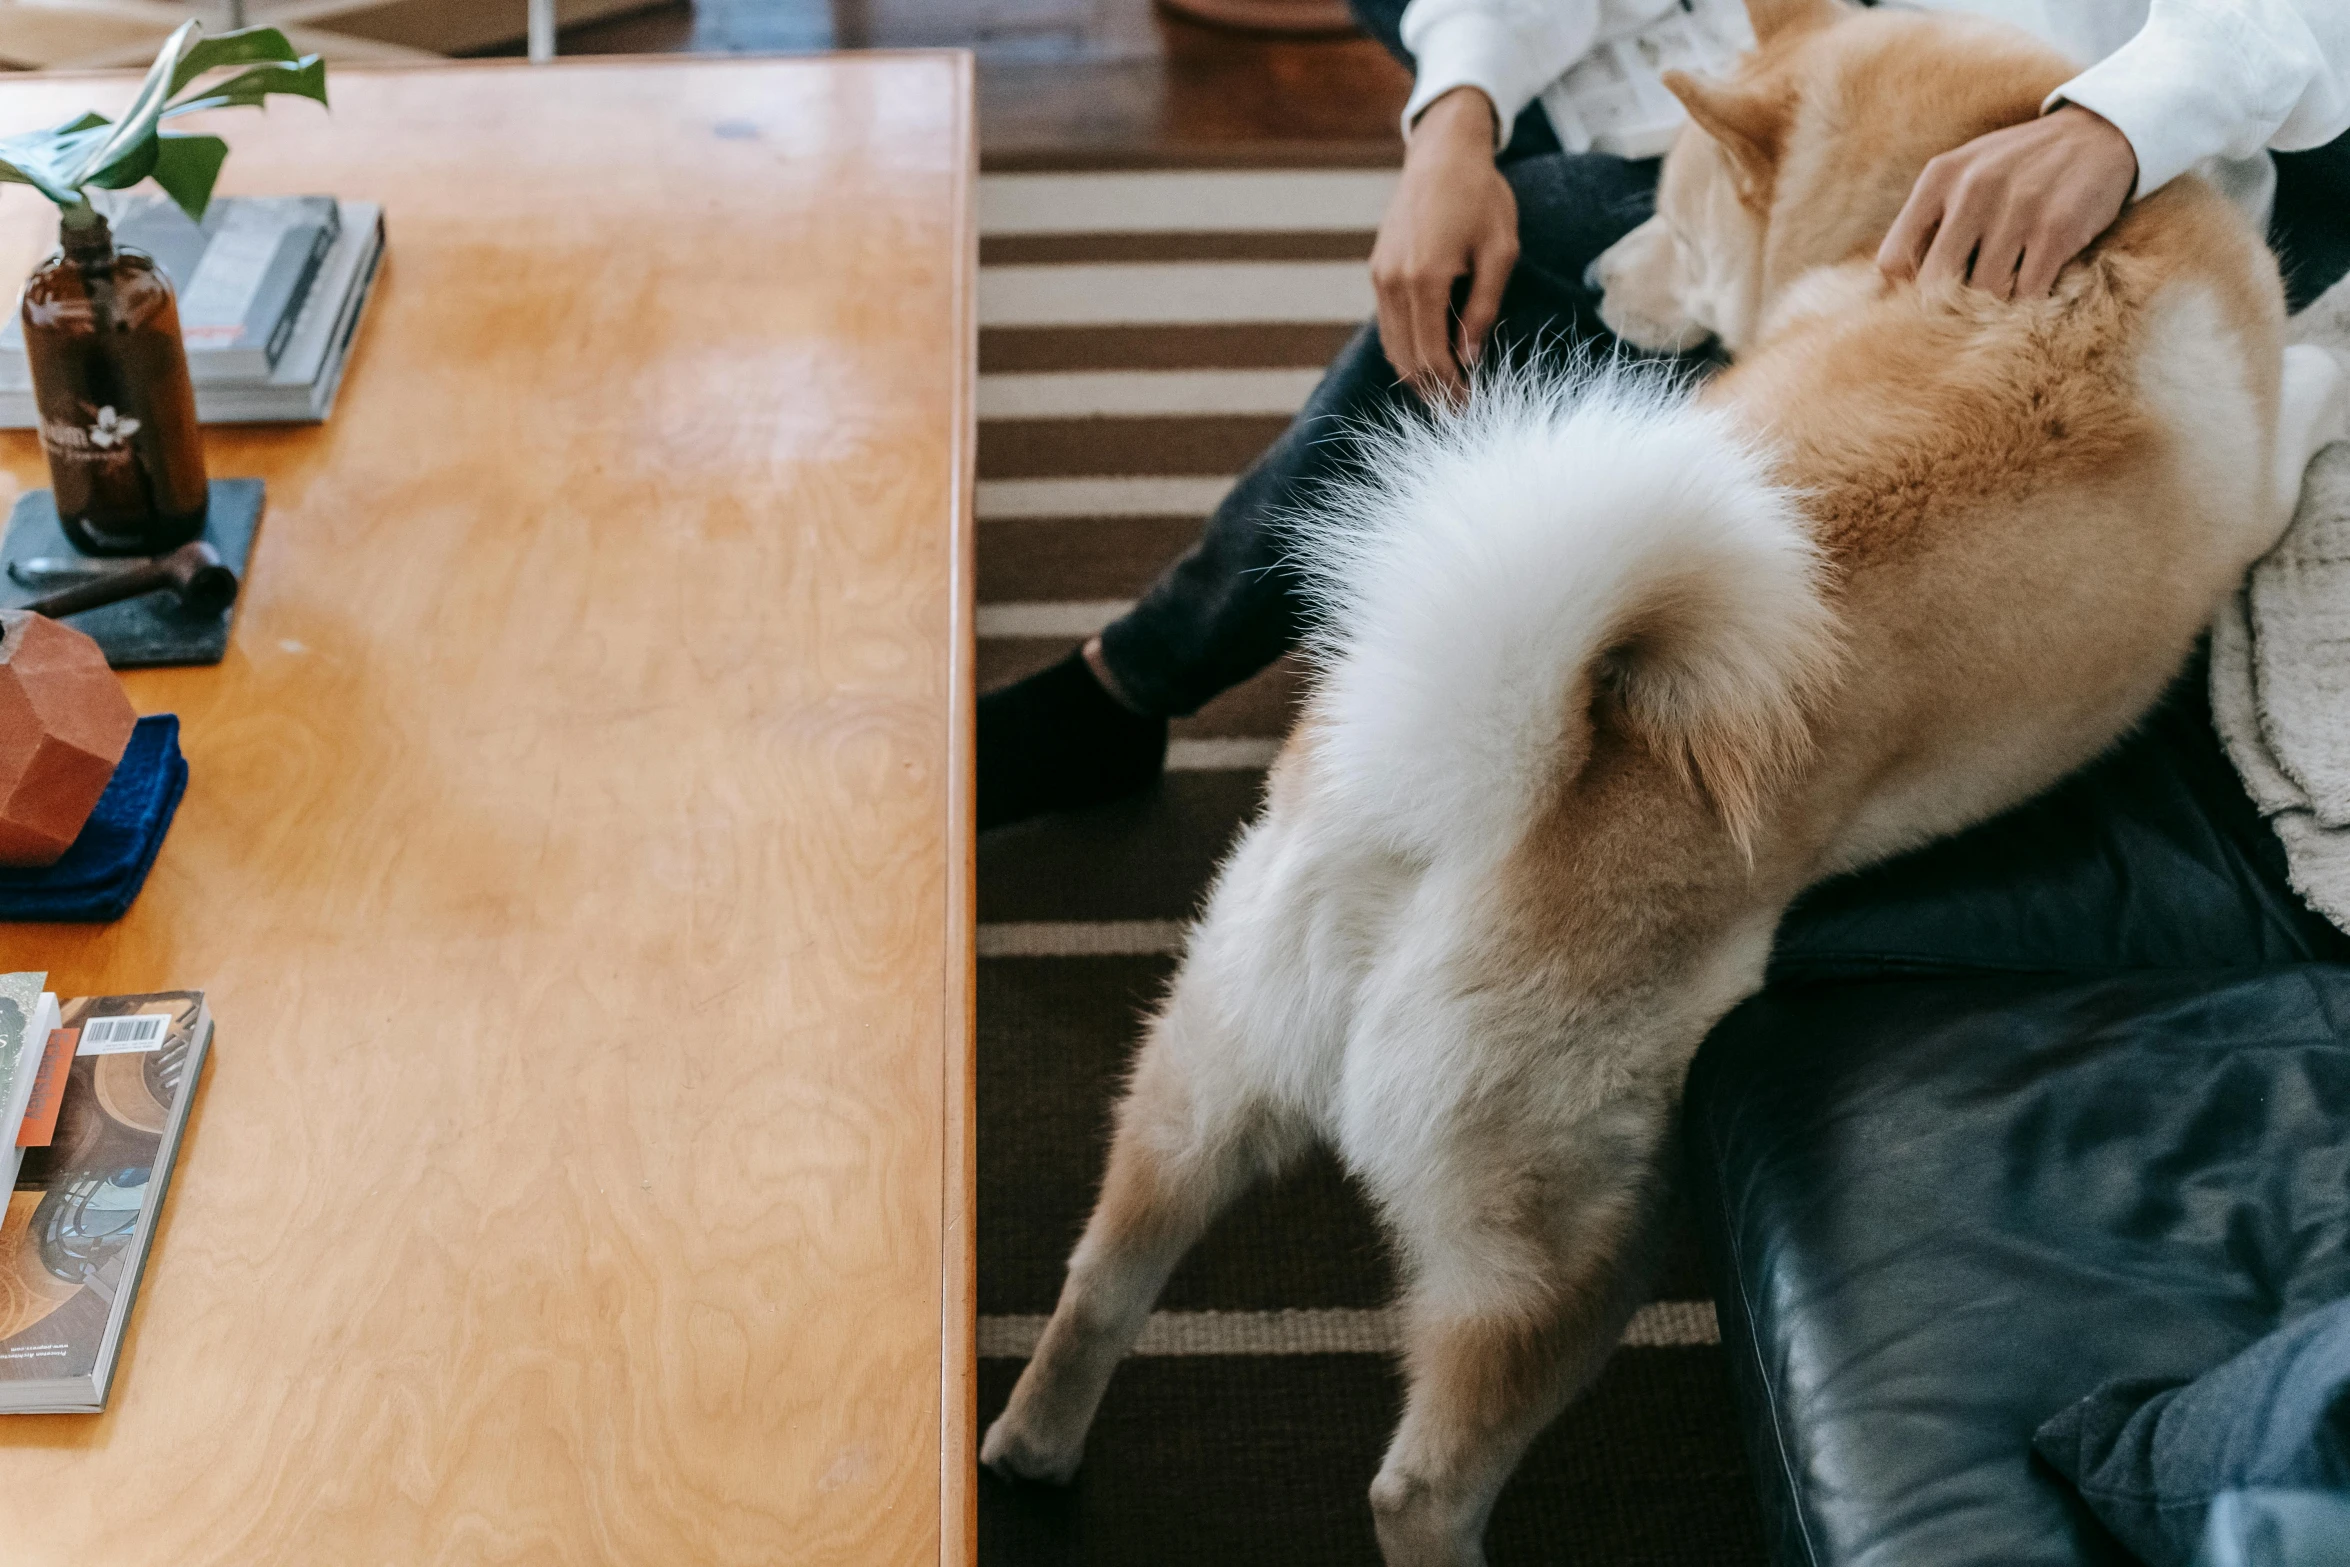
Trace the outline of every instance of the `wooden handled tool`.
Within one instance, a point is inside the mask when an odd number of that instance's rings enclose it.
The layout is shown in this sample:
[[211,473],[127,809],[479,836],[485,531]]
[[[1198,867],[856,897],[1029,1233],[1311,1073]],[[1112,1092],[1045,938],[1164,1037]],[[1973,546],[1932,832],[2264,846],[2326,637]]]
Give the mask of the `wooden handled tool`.
[[238,580],[211,543],[198,539],[154,559],[104,574],[33,601],[22,608],[55,619],[158,591],[171,591],[190,613],[201,616],[221,614],[233,604],[239,589]]

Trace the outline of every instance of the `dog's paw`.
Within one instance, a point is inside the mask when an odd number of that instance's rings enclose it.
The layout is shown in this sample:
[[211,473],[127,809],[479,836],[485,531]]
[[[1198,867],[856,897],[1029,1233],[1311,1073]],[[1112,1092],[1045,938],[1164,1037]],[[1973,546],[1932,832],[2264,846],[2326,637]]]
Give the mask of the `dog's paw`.
[[984,1465],[1005,1479],[1038,1481],[1065,1486],[1072,1481],[1082,1459],[1082,1442],[1072,1446],[1044,1442],[1020,1425],[1009,1412],[992,1423],[983,1440],[979,1456]]

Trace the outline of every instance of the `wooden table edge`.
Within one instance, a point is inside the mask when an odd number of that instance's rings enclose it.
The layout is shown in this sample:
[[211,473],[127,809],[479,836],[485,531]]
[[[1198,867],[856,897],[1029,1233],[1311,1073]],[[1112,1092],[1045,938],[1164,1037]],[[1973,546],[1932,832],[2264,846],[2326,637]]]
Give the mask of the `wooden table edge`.
[[946,795],[946,958],[942,1162],[940,1368],[940,1567],[967,1567],[976,1562],[976,1056],[975,599],[975,414],[978,139],[975,126],[975,59],[969,51],[951,51],[956,57],[954,122],[960,137],[954,325],[949,347],[954,385]]
[[[936,58],[961,59],[960,75],[966,86],[957,89],[967,113],[973,102],[971,50],[935,47],[900,47],[823,51],[756,50],[705,55],[654,53],[624,53],[559,56],[535,66],[522,56],[449,56],[418,60],[383,60],[336,62],[332,74],[410,74],[456,70],[641,68],[651,66],[685,69],[705,68],[718,69],[756,63],[790,63],[837,65],[844,62],[884,62]],[[145,72],[143,65],[10,72],[22,76],[37,75],[42,81],[111,80],[137,79]],[[976,145],[973,127],[965,126],[962,132],[964,142]]]

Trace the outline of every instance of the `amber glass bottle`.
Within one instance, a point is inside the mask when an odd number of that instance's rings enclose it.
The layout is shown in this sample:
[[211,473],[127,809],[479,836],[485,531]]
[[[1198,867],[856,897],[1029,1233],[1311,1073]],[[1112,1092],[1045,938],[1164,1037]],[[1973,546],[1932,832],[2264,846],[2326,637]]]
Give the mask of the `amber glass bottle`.
[[172,285],[150,257],[136,250],[117,250],[104,218],[84,207],[68,214],[61,231],[61,249],[32,274],[23,292],[19,313],[57,509],[68,538],[83,552],[104,555],[157,554],[199,537],[205,522],[208,489],[192,389]]

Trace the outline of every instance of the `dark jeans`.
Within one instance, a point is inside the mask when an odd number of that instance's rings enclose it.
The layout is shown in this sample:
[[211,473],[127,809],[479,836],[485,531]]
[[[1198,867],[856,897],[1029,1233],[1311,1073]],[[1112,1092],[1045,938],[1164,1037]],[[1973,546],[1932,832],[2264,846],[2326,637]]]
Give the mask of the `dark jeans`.
[[[1192,550],[1163,573],[1132,610],[1102,631],[1103,657],[1126,697],[1152,714],[1183,715],[1256,673],[1295,645],[1301,631],[1301,592],[1278,519],[1312,504],[1318,489],[1355,462],[1355,429],[1417,404],[1391,373],[1373,323],[1365,325],[1339,355],[1296,420],[1218,507]],[[1561,152],[1538,105],[1522,114],[1500,162],[1518,202],[1521,258],[1508,286],[1492,342],[1501,352],[1550,361],[1583,350],[1622,349],[1597,319],[1597,297],[1581,281],[1589,263],[1652,212],[1657,163]],[[2350,136],[2320,151],[2280,156],[2278,191],[2270,239],[2283,264],[2295,309],[2350,270]],[[1409,65],[1396,32],[1401,0],[1353,0],[1358,21]]]
[[[1219,506],[1191,551],[1166,571],[1134,607],[1102,632],[1103,657],[1129,700],[1152,713],[1182,715],[1257,672],[1293,646],[1300,634],[1300,583],[1286,558],[1281,516],[1311,504],[1319,487],[1351,468],[1358,450],[1353,430],[1418,405],[1391,371],[1374,322],[1360,329],[1332,365],[1297,418]],[[1614,341],[1597,320],[1597,298],[1582,286],[1582,272],[1607,246],[1646,219],[1652,209],[1656,164],[1553,152],[1516,160],[1504,168],[1519,203],[1522,257],[1507,286],[1492,340],[1493,351],[1543,359]]]

